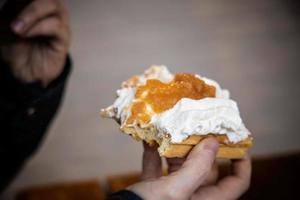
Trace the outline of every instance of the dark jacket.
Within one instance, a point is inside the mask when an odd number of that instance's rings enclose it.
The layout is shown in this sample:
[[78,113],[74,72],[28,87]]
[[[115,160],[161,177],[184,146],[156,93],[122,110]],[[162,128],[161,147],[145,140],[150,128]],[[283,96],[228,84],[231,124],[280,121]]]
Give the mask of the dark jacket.
[[[1,160],[0,169],[0,194],[20,170],[26,161],[38,148],[41,143],[52,120],[60,105],[62,98],[67,78],[70,72],[71,64],[70,59],[67,58],[63,73],[46,88],[43,88],[40,83],[36,82],[36,83],[25,84],[17,80],[10,72],[9,68],[4,62],[0,60],[0,122],[1,129],[0,134],[0,156]],[[140,200],[141,198],[129,191],[125,190],[111,195],[108,199],[115,200]]]
[[26,84],[22,83],[13,77],[8,67],[4,62],[0,60],[0,124],[1,128],[0,135],[0,156],[1,160],[0,169],[0,192],[4,189],[22,167],[24,163],[37,149],[45,135],[46,131],[54,116],[60,104],[62,98],[66,80],[70,71],[70,59],[67,59],[63,73],[46,88],[43,88],[40,83],[34,83]]

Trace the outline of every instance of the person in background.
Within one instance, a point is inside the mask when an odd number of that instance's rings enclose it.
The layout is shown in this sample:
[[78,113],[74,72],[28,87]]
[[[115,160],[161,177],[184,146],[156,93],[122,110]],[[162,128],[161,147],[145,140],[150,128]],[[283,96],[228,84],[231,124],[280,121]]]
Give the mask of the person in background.
[[[62,2],[58,0],[12,0],[5,2],[0,2],[0,41],[0,85],[1,89],[0,100],[0,122],[1,126],[0,141],[0,155],[1,159],[0,172],[0,192],[4,190],[22,167],[27,160],[36,150],[41,142],[50,123],[59,107],[70,70],[71,64],[68,54],[71,36],[70,31],[68,13]],[[167,199],[177,200],[186,199],[236,199],[249,187],[251,168],[251,163],[248,156],[243,159],[234,161],[232,165],[233,170],[231,175],[218,181],[217,171],[213,166],[219,143],[213,139],[209,138],[197,145],[186,159],[168,159],[169,176],[162,176],[161,160],[155,148],[144,145],[143,166],[143,172],[142,181],[131,186],[124,190],[109,196],[108,200],[137,199]]]
[[63,94],[66,81],[70,71],[70,61],[67,55],[70,44],[70,31],[68,15],[65,7],[59,0],[36,0],[34,1],[10,0],[2,3],[2,7],[0,11],[0,84],[1,91],[0,96],[0,122],[1,126],[0,139],[0,156],[1,160],[0,169],[0,191],[3,191],[22,167],[28,158],[35,152],[45,135],[46,131],[60,104]]

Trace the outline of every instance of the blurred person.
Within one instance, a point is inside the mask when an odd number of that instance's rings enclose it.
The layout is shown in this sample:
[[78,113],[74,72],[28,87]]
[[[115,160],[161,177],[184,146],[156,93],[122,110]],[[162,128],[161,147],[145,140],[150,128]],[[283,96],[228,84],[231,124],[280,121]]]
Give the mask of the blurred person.
[[0,11],[0,85],[1,89],[0,100],[0,122],[1,126],[0,141],[0,156],[1,160],[0,171],[0,193],[6,187],[22,167],[28,158],[35,152],[44,136],[46,131],[58,108],[61,101],[65,85],[70,69],[70,61],[67,55],[70,42],[70,36],[69,21],[66,9],[62,3],[58,0],[37,0],[33,1],[15,0],[10,0],[5,2],[1,1],[2,7]]
[[[0,122],[2,126],[2,131],[0,137],[0,154],[1,158],[0,173],[0,192],[4,189],[22,167],[25,162],[37,149],[46,131],[58,108],[63,95],[64,89],[71,65],[68,56],[68,51],[70,43],[70,32],[68,14],[63,4],[58,0],[37,0],[33,1],[19,0],[11,0],[2,6],[0,24],[0,86],[2,91],[0,97]],[[213,165],[218,147],[218,143],[212,139],[207,139],[196,146],[186,159],[169,159],[169,176],[161,176],[161,160],[155,148],[144,145],[143,166],[143,177],[142,181],[131,186],[124,190],[110,196],[109,199],[197,199],[236,199],[248,188],[249,184],[251,169],[250,161],[248,157],[233,162],[233,174],[217,182],[217,172]],[[3,0],[0,5],[3,5]]]

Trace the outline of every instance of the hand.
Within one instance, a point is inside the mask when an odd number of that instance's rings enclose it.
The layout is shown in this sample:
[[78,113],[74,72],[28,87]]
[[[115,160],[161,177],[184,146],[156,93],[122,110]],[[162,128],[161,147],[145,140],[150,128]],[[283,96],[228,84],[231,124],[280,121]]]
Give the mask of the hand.
[[170,164],[169,169],[170,174],[167,176],[162,176],[162,169],[161,160],[155,148],[144,146],[145,148],[143,159],[143,181],[127,188],[145,199],[162,199],[166,200],[170,199],[174,200],[197,199],[201,200],[208,199],[217,200],[221,199],[228,200],[236,199],[248,189],[250,181],[251,169],[251,163],[249,157],[247,156],[243,159],[232,161],[232,174],[218,181],[216,168],[213,167],[218,146],[217,141],[212,138],[209,138],[196,145],[193,149],[186,159],[187,160],[172,159],[167,162]]
[[18,37],[18,39],[11,43],[1,46],[0,47],[1,56],[4,61],[8,63],[14,76],[25,83],[36,81],[41,81],[45,86],[60,75],[63,70],[67,53],[70,43],[70,34],[68,14],[66,9],[60,0],[34,0],[27,6],[24,9],[11,24],[11,29]]

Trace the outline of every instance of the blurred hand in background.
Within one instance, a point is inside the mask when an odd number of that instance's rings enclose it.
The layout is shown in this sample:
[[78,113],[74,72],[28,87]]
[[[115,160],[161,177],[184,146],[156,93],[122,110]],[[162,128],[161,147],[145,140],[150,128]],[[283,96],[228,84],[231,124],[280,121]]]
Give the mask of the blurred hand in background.
[[[58,109],[63,96],[65,85],[70,72],[71,64],[67,58],[67,54],[70,43],[70,32],[68,14],[62,2],[58,0],[7,0],[0,9],[0,85],[1,89],[0,102],[0,118],[1,130],[3,133],[0,137],[0,155],[1,159],[0,182],[0,194],[6,189],[16,175],[22,168],[24,164],[38,148],[55,114]],[[39,87],[41,82],[44,88]],[[35,82],[38,84],[26,84]],[[45,87],[52,83],[51,87]]]
[[186,159],[167,159],[168,164],[169,176],[162,176],[162,164],[161,159],[155,147],[150,147],[146,144],[144,145],[143,166],[143,181],[127,188],[145,199],[171,199],[175,200],[194,199],[211,199],[220,200],[218,199],[231,200],[236,199],[242,195],[248,188],[250,183],[251,169],[251,162],[249,156],[239,160],[232,160],[232,174],[218,181],[218,173],[216,165],[214,165],[215,158],[218,148],[218,142],[211,138],[210,138],[203,141],[194,148],[193,149]]
[[61,1],[57,0],[34,0],[27,5],[18,15],[11,24],[12,31],[17,37],[13,41],[0,46],[1,58],[9,65],[14,76],[25,83],[36,81],[41,81],[45,87],[47,85],[53,80],[58,77],[63,70],[67,53],[70,43],[70,37],[69,18],[66,9]]

